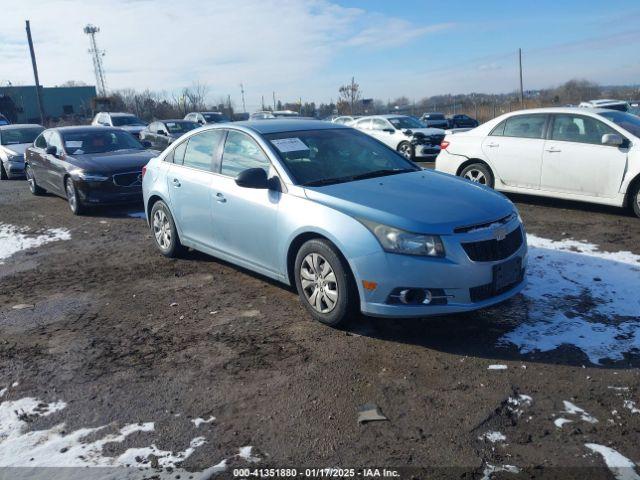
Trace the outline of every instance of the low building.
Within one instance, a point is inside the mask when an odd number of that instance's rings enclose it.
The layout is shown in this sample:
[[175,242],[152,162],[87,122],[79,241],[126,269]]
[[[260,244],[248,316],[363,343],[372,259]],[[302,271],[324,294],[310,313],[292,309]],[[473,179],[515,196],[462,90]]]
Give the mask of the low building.
[[[94,86],[71,86],[69,87],[41,87],[44,114],[46,120],[57,120],[63,118],[75,118],[92,117],[92,101],[96,96],[96,90]],[[6,86],[0,88],[0,112],[4,115],[13,123],[41,123],[35,86]]]

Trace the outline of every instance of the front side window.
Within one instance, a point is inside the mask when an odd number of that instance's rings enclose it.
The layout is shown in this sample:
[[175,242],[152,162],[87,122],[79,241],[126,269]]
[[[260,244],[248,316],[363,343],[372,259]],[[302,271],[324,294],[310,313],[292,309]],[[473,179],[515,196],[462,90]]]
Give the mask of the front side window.
[[[178,159],[174,157],[174,162],[182,164],[189,167],[207,171],[211,171],[213,157],[219,146],[224,133],[222,130],[209,130],[193,136],[186,143],[186,148],[184,152],[184,157],[182,163]],[[176,148],[176,156],[178,153]]]
[[404,129],[408,129],[425,128],[425,125],[415,118],[406,116],[407,117],[397,117],[389,118],[389,122],[397,129],[401,130]]
[[371,129],[371,119],[364,119],[356,122],[354,125],[357,129],[367,130]]
[[262,149],[259,146],[250,136],[241,132],[232,130],[228,133],[223,152],[221,173],[228,176],[235,177],[242,171],[251,168],[262,168],[268,173],[270,165],[269,160]]
[[637,137],[640,137],[640,117],[636,116],[640,113],[640,111],[635,115],[623,112],[613,111],[609,111],[598,114],[601,116],[614,123],[632,134]]
[[391,128],[384,120],[378,119],[372,119],[371,128],[373,130],[382,130],[386,129]]
[[33,143],[37,136],[43,131],[43,127],[32,127],[28,128],[13,128],[0,131],[0,145],[25,144]]
[[45,132],[40,135],[37,138],[34,143],[36,147],[41,149],[45,149],[47,145],[46,136],[45,134],[49,132]]
[[164,124],[169,133],[174,134],[181,134],[199,127],[200,125],[194,122],[188,121],[175,121],[171,122],[165,122]]
[[517,115],[506,120],[504,129],[503,136],[508,137],[530,138],[539,139],[543,138],[543,132],[546,120],[546,115]]
[[57,149],[57,153],[60,154],[64,152],[63,143],[61,139],[59,134],[55,132],[53,132],[50,136],[48,140],[48,145],[51,146],[55,146]]
[[391,149],[368,135],[357,130],[341,128],[290,132],[264,135],[271,142],[282,161],[290,171],[296,183],[307,186],[318,186],[415,171],[421,169]]
[[551,139],[561,141],[595,144],[600,145],[603,134],[618,133],[603,123],[595,119],[589,117],[574,115],[555,115],[551,135]]

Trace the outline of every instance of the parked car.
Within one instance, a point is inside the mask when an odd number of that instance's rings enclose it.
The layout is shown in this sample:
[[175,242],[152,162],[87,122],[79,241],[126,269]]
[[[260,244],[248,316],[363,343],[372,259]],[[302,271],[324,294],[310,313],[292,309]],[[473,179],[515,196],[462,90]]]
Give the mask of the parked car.
[[25,171],[31,192],[36,196],[47,191],[67,199],[71,210],[76,215],[84,212],[88,206],[118,204],[140,202],[142,198],[141,185],[142,169],[158,152],[148,150],[131,134],[118,128],[108,127],[85,126],[81,127],[62,127],[45,130],[36,139],[33,145],[25,150]]
[[458,114],[448,117],[448,128],[452,129],[463,128],[474,128],[478,126],[479,122],[475,119],[465,114]]
[[4,115],[0,114],[0,126],[8,125],[11,123]]
[[429,112],[423,114],[420,120],[426,126],[432,128],[436,128],[445,129],[449,128],[449,123],[443,113],[433,112]]
[[229,122],[229,119],[221,112],[213,111],[215,112],[192,112],[187,114],[184,118],[184,120],[191,121],[202,125]]
[[250,120],[259,120],[272,119],[276,118],[271,111],[261,111],[260,112],[256,112],[250,115]]
[[617,206],[632,206],[636,214],[640,217],[640,117],[620,111],[590,108],[542,108],[505,114],[471,131],[446,136],[442,144],[443,149],[436,161],[437,170],[466,178],[502,191],[523,193]]
[[579,107],[584,108],[599,108],[603,109],[616,110],[626,112],[629,110],[630,106],[628,102],[620,100],[606,99],[601,99],[597,100],[592,100],[579,103]]
[[198,123],[185,120],[174,119],[151,122],[151,124],[140,132],[140,140],[148,141],[153,149],[162,150],[175,140],[185,133],[193,129],[200,127]]
[[91,125],[98,126],[117,127],[130,133],[136,137],[139,137],[141,131],[145,128],[147,124],[136,116],[130,113],[114,112],[100,112],[95,115]]
[[374,137],[400,153],[408,159],[434,160],[440,150],[440,144],[444,138],[444,130],[425,127],[418,119],[408,116],[390,114],[392,115],[379,115],[363,117],[349,125]]
[[637,116],[640,116],[640,101],[633,101],[631,102],[630,103],[630,108],[628,112]]
[[362,116],[350,116],[344,115],[346,116],[339,116],[333,119],[332,122],[333,123],[345,125],[350,125],[356,120]]
[[24,163],[24,155],[26,148],[30,146],[36,138],[44,129],[41,125],[33,124],[14,124],[0,126],[0,179],[20,178],[24,177],[25,164]]
[[300,115],[299,113],[291,110],[281,110],[279,111],[273,111],[272,113],[276,118],[293,117],[299,117]]
[[524,232],[514,205],[500,193],[438,172],[423,170],[382,143],[357,130],[328,122],[296,120],[274,120],[210,126],[190,132],[148,163],[143,179],[144,207],[155,245],[164,256],[178,256],[184,247],[190,247],[296,287],[303,305],[314,318],[328,325],[338,325],[358,311],[379,317],[418,317],[473,310],[502,302],[523,289],[527,250]]

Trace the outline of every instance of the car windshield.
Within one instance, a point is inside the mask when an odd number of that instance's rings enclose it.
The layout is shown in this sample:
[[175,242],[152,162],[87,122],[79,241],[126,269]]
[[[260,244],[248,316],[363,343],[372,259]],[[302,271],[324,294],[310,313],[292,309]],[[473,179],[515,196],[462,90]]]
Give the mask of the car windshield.
[[600,115],[616,124],[622,128],[626,130],[635,136],[640,138],[640,117],[625,112],[615,111],[609,111],[607,112],[600,113]]
[[68,132],[63,133],[63,141],[66,152],[72,155],[76,155],[100,153],[112,152],[120,150],[130,150],[128,149],[140,150],[144,149],[143,145],[134,138],[130,133],[117,130],[110,130],[108,131],[90,131]]
[[420,168],[397,153],[369,136],[356,130],[348,129],[324,129],[320,130],[298,131],[264,135],[270,141],[298,184],[309,186],[317,186],[326,185],[420,170]]
[[438,113],[430,113],[424,115],[425,118],[431,120],[444,120],[445,118],[444,114]]
[[219,113],[202,113],[203,116],[207,122],[215,122],[215,123],[227,121],[227,119],[223,114]]
[[412,117],[394,117],[388,118],[389,122],[397,129],[425,128],[425,125],[418,120]]
[[33,143],[35,139],[44,129],[41,127],[31,127],[27,128],[13,128],[0,131],[0,145],[25,144],[29,144]]
[[131,115],[124,116],[112,116],[112,122],[114,126],[130,126],[145,125],[145,123],[141,120],[135,116]]
[[191,130],[199,127],[200,125],[198,123],[189,121],[174,121],[170,122],[166,122],[164,123],[169,133],[173,134],[177,134],[184,133]]

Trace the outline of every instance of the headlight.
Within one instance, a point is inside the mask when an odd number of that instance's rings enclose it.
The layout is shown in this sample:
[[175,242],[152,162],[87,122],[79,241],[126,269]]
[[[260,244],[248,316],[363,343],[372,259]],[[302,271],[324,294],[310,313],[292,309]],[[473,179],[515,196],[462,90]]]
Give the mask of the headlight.
[[111,177],[102,175],[96,174],[87,173],[80,170],[77,170],[70,173],[74,176],[85,181],[94,182],[108,181]]
[[20,155],[12,155],[8,156],[8,161],[11,162],[20,163],[24,162],[24,156]]
[[436,235],[432,235],[418,234],[409,232],[389,226],[366,220],[360,220],[376,237],[385,251],[395,253],[423,256],[444,257],[444,246],[440,237]]

